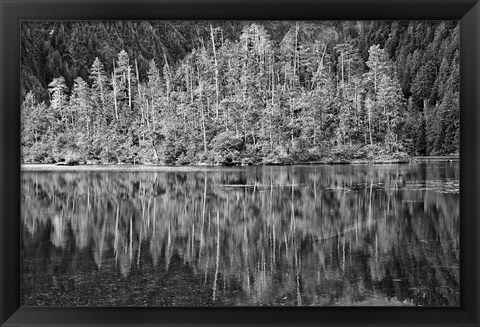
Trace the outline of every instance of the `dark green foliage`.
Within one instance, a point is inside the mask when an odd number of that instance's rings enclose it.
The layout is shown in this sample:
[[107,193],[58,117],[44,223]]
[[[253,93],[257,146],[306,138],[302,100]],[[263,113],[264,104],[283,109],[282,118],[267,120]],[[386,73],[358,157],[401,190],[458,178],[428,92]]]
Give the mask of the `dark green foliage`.
[[73,136],[69,134],[61,134],[57,136],[54,142],[52,151],[53,157],[56,162],[77,163],[81,161],[83,156],[81,155],[80,150],[78,146],[75,142],[75,140]]
[[306,162],[334,162],[403,160],[409,155],[451,154],[459,152],[459,36],[457,22],[214,22],[25,22],[22,28],[22,160],[30,162],[194,164],[204,163],[228,165],[247,164],[284,164]]
[[244,149],[244,140],[239,136],[235,135],[235,133],[228,131],[230,132],[223,132],[219,134],[212,140],[211,145],[211,161],[216,163],[228,165],[235,164],[239,164],[241,158],[240,154]]

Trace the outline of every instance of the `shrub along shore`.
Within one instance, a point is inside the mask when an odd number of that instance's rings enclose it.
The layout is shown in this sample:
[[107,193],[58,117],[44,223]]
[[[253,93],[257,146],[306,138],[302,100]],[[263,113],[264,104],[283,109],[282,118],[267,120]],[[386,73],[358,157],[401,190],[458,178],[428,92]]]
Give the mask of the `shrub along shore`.
[[[398,151],[390,151],[378,145],[368,146],[346,146],[336,147],[330,150],[319,151],[318,149],[309,149],[302,151],[280,151],[263,156],[258,152],[239,151],[234,149],[226,149],[217,156],[205,156],[206,160],[200,161],[167,164],[167,166],[182,166],[201,165],[224,166],[274,165],[318,164],[357,164],[380,163],[406,163],[411,162],[413,158],[404,152]],[[40,162],[24,162],[25,164],[34,163],[53,164],[70,166],[83,165],[101,165],[124,164],[149,165],[166,165],[164,163],[153,160],[107,160],[99,158],[86,158],[77,153],[69,153],[65,156],[57,157],[58,160],[51,159]]]

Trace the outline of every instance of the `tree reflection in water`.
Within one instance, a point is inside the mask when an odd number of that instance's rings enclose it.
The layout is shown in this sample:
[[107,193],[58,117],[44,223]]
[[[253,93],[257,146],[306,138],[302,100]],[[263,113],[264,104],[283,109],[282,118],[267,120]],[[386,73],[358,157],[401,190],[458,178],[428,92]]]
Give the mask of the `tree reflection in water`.
[[187,172],[27,172],[22,174],[22,305],[103,305],[161,306],[300,305],[398,305],[459,306],[459,167],[457,162],[403,165],[312,166],[228,168]]

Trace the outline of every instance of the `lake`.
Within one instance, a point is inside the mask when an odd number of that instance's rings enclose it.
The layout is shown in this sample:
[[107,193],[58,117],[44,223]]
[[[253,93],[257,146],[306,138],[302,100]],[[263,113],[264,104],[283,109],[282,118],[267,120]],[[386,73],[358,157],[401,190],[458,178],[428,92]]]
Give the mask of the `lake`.
[[376,305],[460,306],[459,268],[460,232],[459,203],[459,162],[442,162],[393,165],[334,165],[235,167],[230,168],[154,169],[129,171],[128,166],[116,171],[23,171],[22,178],[21,304],[25,306],[367,306]]

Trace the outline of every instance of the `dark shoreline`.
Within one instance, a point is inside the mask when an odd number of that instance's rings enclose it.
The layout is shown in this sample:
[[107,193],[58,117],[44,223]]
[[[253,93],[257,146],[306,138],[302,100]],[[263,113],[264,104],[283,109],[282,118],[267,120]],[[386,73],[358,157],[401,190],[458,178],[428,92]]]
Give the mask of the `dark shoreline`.
[[254,165],[208,165],[203,163],[188,165],[170,165],[138,164],[83,164],[77,165],[33,163],[21,164],[21,171],[172,171],[172,172],[200,171],[209,170],[207,171],[249,167],[272,166],[294,166],[331,165],[367,165],[371,164],[375,165],[384,164],[404,164],[426,162],[436,162],[459,161],[459,157],[453,158],[443,157],[436,160],[420,160],[413,158],[409,161],[393,160],[389,161],[385,160],[372,161],[362,160],[355,160],[348,162],[344,161],[330,162],[313,162],[285,164],[286,163],[278,164],[274,163]]

